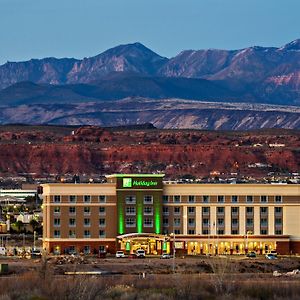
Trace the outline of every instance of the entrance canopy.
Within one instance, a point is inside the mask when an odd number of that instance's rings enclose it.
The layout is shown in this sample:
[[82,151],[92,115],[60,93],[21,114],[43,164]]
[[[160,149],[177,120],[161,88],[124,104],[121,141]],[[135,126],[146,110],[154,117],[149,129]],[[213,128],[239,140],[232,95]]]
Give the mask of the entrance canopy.
[[170,239],[170,237],[169,236],[152,233],[128,233],[130,234],[126,234],[117,236],[117,239],[124,240],[138,240],[153,239],[161,241],[169,241]]

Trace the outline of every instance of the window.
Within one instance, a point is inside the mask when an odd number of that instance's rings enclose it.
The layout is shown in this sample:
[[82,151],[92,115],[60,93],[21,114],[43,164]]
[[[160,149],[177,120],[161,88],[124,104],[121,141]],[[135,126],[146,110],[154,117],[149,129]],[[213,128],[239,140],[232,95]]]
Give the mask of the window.
[[180,229],[175,229],[174,232],[175,235],[180,234],[180,232],[181,234]]
[[163,215],[169,215],[169,207],[164,206],[162,207]]
[[181,201],[181,197],[179,195],[175,195],[174,198],[173,202],[176,203],[180,203]]
[[275,214],[278,215],[282,214],[282,207],[275,207]]
[[59,195],[55,195],[54,198],[54,202],[56,203],[60,203],[61,201],[61,197]]
[[99,221],[99,225],[100,227],[104,227],[106,224],[106,220],[104,218],[100,218]]
[[60,207],[54,207],[54,214],[60,214]]
[[135,215],[136,214],[136,210],[134,206],[129,206],[127,207],[126,208],[126,215]]
[[76,238],[76,234],[75,230],[69,230],[69,238]]
[[263,214],[267,214],[268,212],[268,207],[260,207],[260,213]]
[[188,207],[188,214],[195,214],[195,207]]
[[246,225],[250,227],[253,226],[253,219],[249,218],[247,218],[246,221]]
[[195,196],[188,196],[188,202],[190,203],[194,203],[195,201]]
[[180,207],[174,207],[174,215],[180,215]]
[[267,196],[261,196],[260,198],[260,202],[263,203],[267,203]]
[[99,195],[98,199],[100,203],[105,203],[106,201],[106,196],[104,195]]
[[275,232],[276,235],[282,235],[282,230],[280,229],[276,229]]
[[205,226],[209,226],[209,219],[203,219],[203,225]]
[[105,215],[106,213],[106,208],[102,206],[100,206],[99,209],[99,214],[101,215]]
[[76,219],[74,218],[70,218],[69,221],[69,226],[71,227],[75,227],[76,225]]
[[268,220],[266,218],[262,218],[260,221],[261,226],[267,226],[268,224]]
[[246,196],[246,202],[248,203],[252,203],[253,201],[253,196]]
[[126,205],[127,204],[136,204],[136,196],[132,195],[127,195],[125,198]]
[[246,213],[249,214],[253,214],[253,207],[246,207]]
[[193,218],[189,218],[188,221],[188,226],[195,226],[195,219]]
[[275,196],[275,202],[278,203],[282,202],[282,196]]
[[76,203],[77,198],[76,200],[77,197],[74,195],[70,195],[69,198],[69,202],[72,203]]
[[101,253],[105,253],[106,251],[105,246],[104,245],[100,245],[99,248],[99,252]]
[[144,196],[144,204],[153,204],[153,196],[151,195],[148,195]]
[[59,227],[60,225],[60,219],[58,218],[54,218],[54,226]]
[[239,213],[239,207],[231,207],[231,212],[234,216],[235,215]]
[[105,231],[103,230],[99,230],[99,237],[101,238],[105,238],[106,236]]
[[76,214],[76,207],[75,207],[71,206],[73,207],[69,207],[69,214]]
[[222,219],[218,218],[217,221],[218,226],[223,226],[224,224],[224,219]]
[[91,237],[90,230],[84,230],[84,238],[90,238]]
[[261,235],[267,235],[268,233],[269,232],[265,229],[261,229],[260,232]]
[[210,207],[203,207],[202,209],[202,213],[205,214],[209,214],[210,212]]
[[145,206],[144,209],[144,215],[153,215],[153,208],[148,206]]
[[84,254],[87,254],[85,255],[90,254],[90,246],[89,245],[85,245],[84,248]]
[[221,195],[220,194],[217,198],[218,203],[223,203],[225,201],[225,197]]
[[203,203],[209,203],[210,201],[210,197],[207,195],[203,195]]
[[232,235],[236,235],[239,234],[239,231],[235,229],[232,229],[231,232]]
[[224,230],[222,229],[218,229],[217,232],[218,235],[224,235]]
[[180,218],[174,218],[174,226],[180,226]]
[[84,226],[86,227],[90,227],[91,223],[89,218],[84,218]]
[[144,227],[153,227],[153,219],[147,218],[145,218],[144,221]]
[[126,227],[135,227],[135,218],[126,218]]
[[235,218],[233,219],[232,220],[232,225],[234,226],[238,225],[238,220],[239,219]]
[[282,219],[280,218],[276,218],[275,221],[275,225],[280,226],[282,225]]
[[90,215],[91,211],[90,207],[84,207],[84,215]]
[[203,235],[208,235],[209,234],[209,230],[207,229],[203,229],[202,232]]
[[224,214],[224,207],[217,207],[217,214]]
[[231,202],[233,203],[237,203],[238,201],[238,196],[234,195],[232,196],[231,197]]
[[163,195],[163,203],[168,203],[169,201],[169,197],[167,195]]
[[163,228],[163,233],[164,235],[168,235],[169,234],[169,230],[167,228]]
[[189,229],[188,232],[189,235],[194,235],[195,234],[195,230],[193,229]]
[[84,202],[86,203],[90,203],[91,201],[91,196],[89,195],[84,195]]
[[54,230],[54,237],[56,238],[60,238],[60,230]]
[[169,226],[169,222],[168,218],[163,218],[163,225],[164,227],[168,227]]

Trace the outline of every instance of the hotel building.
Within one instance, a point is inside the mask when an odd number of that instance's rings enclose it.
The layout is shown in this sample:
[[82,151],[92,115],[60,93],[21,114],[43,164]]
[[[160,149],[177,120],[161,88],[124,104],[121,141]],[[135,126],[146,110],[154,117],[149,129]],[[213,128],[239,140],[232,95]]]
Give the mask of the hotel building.
[[44,218],[43,247],[49,253],[113,253],[117,250],[123,250],[129,254],[140,248],[145,249],[148,254],[159,254],[172,251],[174,245],[176,253],[189,255],[206,254],[242,254],[252,251],[262,254],[274,249],[280,254],[300,254],[300,184],[180,184],[163,182],[163,174],[118,174],[107,176],[107,183],[99,184],[71,184],[63,183],[43,184],[43,206]]

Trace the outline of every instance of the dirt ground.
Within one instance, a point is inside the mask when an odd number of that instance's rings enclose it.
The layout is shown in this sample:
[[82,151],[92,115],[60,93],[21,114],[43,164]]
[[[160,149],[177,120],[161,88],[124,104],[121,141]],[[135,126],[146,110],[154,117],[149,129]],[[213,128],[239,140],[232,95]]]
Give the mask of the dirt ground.
[[288,272],[296,269],[300,269],[300,257],[283,257],[276,260],[268,260],[263,257],[256,258],[234,257],[221,258],[215,257],[189,257],[172,259],[147,258],[141,259],[119,258],[103,258],[72,256],[53,256],[46,259],[23,259],[15,257],[10,257],[0,258],[0,263],[7,263],[9,267],[9,274],[14,275],[36,270],[46,269],[54,275],[64,275],[66,271],[85,272],[93,272],[98,271],[105,275],[140,275],[144,273],[146,275],[155,274],[160,275],[173,273],[182,274],[215,274],[224,273],[254,276],[260,275],[264,276],[268,274],[272,275],[273,271],[277,271],[281,273]]

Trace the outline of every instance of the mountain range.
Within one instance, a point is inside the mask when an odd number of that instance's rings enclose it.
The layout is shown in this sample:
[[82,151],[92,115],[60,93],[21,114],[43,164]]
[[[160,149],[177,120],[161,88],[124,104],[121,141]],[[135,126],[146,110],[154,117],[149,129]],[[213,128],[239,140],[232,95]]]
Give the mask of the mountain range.
[[[56,58],[33,59],[25,62],[8,62],[0,66],[0,106],[7,107],[31,106],[46,105],[64,105],[74,105],[74,104],[139,98],[152,99],[183,99],[201,101],[235,103],[261,103],[275,105],[285,105],[300,106],[300,38],[279,48],[273,47],[260,47],[256,46],[238,50],[219,50],[215,49],[201,50],[186,50],[171,58],[161,56],[139,43],[118,46],[93,57],[81,59],[65,58],[60,59]],[[11,122],[8,119],[1,122]],[[19,121],[23,123],[22,117]]]

